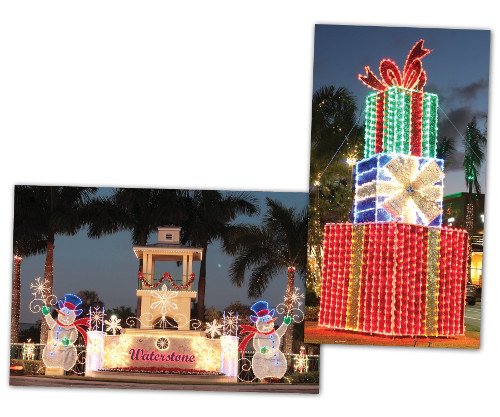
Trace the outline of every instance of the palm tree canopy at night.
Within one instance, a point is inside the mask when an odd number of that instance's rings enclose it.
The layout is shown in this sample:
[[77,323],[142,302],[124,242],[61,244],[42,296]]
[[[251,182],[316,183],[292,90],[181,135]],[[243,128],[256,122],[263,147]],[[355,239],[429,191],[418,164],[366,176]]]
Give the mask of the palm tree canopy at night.
[[467,125],[464,141],[464,146],[465,150],[463,166],[464,165],[465,181],[470,195],[474,189],[477,194],[481,194],[481,189],[478,177],[479,175],[480,169],[485,160],[485,147],[487,142],[486,133],[481,132],[477,126],[477,121],[475,117]]
[[246,215],[251,216],[259,213],[259,211],[255,197],[248,193],[243,192],[237,193],[228,193],[212,190],[199,190],[186,192],[187,210],[187,219],[182,223],[183,241],[194,246],[200,246],[203,250],[203,256],[200,265],[200,270],[198,278],[197,318],[203,321],[205,310],[205,297],[207,252],[208,246],[214,241],[219,239],[225,242],[232,236],[232,232],[239,227],[231,223],[240,215]]
[[[46,256],[44,272],[44,276],[49,294],[53,292],[53,284],[55,237],[59,235],[74,235],[81,229],[85,222],[83,214],[91,198],[98,189],[93,187],[47,186],[16,186],[15,193],[15,204],[16,208],[14,225],[16,230],[14,236],[32,234],[31,254],[45,252]],[[41,336],[40,340],[43,344],[47,337],[47,327],[45,321],[42,321]],[[41,247],[41,242],[45,242],[45,248]]]
[[[254,226],[250,225],[237,231],[233,239],[228,241],[224,247],[227,252],[235,256],[230,268],[230,278],[233,284],[240,286],[244,284],[247,272],[251,272],[248,278],[248,294],[250,298],[256,298],[261,296],[268,286],[271,280],[290,267],[294,268],[303,279],[305,275],[306,261],[307,215],[306,210],[297,211],[269,198],[266,198],[267,209],[262,226]],[[294,287],[293,276],[287,283],[284,293],[288,289]]]

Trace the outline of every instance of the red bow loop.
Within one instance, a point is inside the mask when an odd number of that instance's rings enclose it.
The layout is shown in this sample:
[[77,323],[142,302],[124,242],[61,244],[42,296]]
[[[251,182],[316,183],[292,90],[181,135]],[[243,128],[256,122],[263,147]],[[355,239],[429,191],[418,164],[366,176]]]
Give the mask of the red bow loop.
[[387,87],[383,82],[378,79],[374,73],[370,70],[369,66],[365,66],[366,75],[362,75],[360,74],[358,75],[358,79],[362,82],[368,87],[379,91],[384,91]]
[[387,86],[402,86],[402,78],[401,73],[396,63],[391,60],[387,59],[383,59],[380,64],[379,69],[382,78],[385,82]]
[[422,61],[420,60],[432,51],[423,47],[424,40],[420,39],[412,48],[409,53],[407,57],[403,71],[403,73],[405,76],[408,71],[410,66],[412,65],[414,61]]

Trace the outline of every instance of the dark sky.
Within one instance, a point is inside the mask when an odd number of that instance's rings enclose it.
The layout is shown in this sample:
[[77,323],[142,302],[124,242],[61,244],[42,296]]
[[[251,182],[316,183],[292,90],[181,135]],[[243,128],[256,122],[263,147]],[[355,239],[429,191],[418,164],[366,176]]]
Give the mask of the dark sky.
[[[313,83],[313,90],[326,85],[342,86],[348,88],[357,99],[358,109],[362,108],[366,95],[371,91],[356,78],[359,73],[364,74],[364,67],[368,65],[378,77],[380,59],[387,58],[394,60],[401,71],[410,48],[420,39],[425,39],[424,46],[433,51],[423,59],[423,66],[427,73],[428,79],[424,91],[438,93],[440,105],[463,135],[466,125],[474,115],[478,116],[478,126],[484,128],[488,106],[488,93],[490,32],[483,30],[465,30],[329,25],[316,25],[315,36]],[[444,193],[448,194],[465,190],[464,174],[461,165],[463,160],[463,147],[458,133],[446,119],[443,113],[439,111],[439,135],[455,136],[459,143],[458,149],[462,154],[457,154],[454,166],[446,175]],[[483,165],[480,177],[480,182],[484,193],[486,164]]]
[[[83,230],[73,237],[57,236],[55,244],[54,279],[54,294],[60,298],[66,293],[87,289],[96,291],[107,307],[111,308],[121,305],[136,307],[137,268],[138,262],[132,250],[130,232],[122,232],[96,239],[87,238],[86,231]],[[228,271],[232,258],[222,252],[218,241],[208,247],[207,266],[206,307],[215,306],[221,310],[232,302],[238,300],[246,304],[252,302],[247,297],[247,286],[239,288],[230,283]],[[40,317],[30,312],[28,306],[32,297],[29,291],[29,285],[38,275],[43,277],[44,255],[26,258],[22,263],[21,280],[21,322],[33,323]],[[307,206],[308,193],[284,192],[251,192],[258,200],[262,215],[255,217],[240,216],[234,223],[259,223],[266,209],[265,198],[269,197],[277,200],[288,206],[301,210]],[[262,298],[274,305],[282,301],[286,284],[286,270],[272,281]],[[156,273],[171,272],[177,270],[176,265],[173,261],[172,268],[156,269]],[[147,243],[155,243],[158,237],[154,232]],[[194,262],[194,271],[198,277],[200,262]],[[111,189],[101,188],[99,194],[108,194]],[[303,287],[301,281],[297,279],[297,286]]]

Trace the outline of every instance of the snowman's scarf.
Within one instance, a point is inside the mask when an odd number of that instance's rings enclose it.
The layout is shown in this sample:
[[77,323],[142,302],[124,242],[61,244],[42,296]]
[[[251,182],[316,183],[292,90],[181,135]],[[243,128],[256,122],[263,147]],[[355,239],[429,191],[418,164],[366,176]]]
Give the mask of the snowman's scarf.
[[82,336],[84,340],[85,346],[87,343],[87,335],[86,331],[80,326],[84,326],[89,327],[90,325],[90,318],[81,318],[77,320],[76,320],[72,323],[68,325],[66,325],[62,323],[58,320],[56,320],[56,323],[60,326],[67,329],[68,328],[75,327]]
[[240,325],[241,330],[240,334],[249,333],[242,340],[239,345],[239,351],[240,351],[244,352],[248,343],[256,334],[265,335],[269,335],[275,332],[275,331],[274,327],[271,331],[267,332],[261,332],[255,327],[249,325],[244,324]]

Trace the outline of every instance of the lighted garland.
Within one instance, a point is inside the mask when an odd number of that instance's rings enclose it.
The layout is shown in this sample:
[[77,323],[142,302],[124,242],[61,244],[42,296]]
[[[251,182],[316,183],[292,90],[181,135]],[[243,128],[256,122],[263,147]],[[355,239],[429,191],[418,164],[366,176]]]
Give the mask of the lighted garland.
[[98,370],[109,372],[130,372],[134,373],[157,374],[163,374],[186,375],[206,375],[221,376],[225,374],[215,371],[201,370],[195,369],[189,370],[182,368],[173,368],[151,367],[135,367],[131,366],[129,367],[103,368]]
[[188,280],[186,284],[180,285],[175,283],[170,273],[166,272],[161,277],[157,282],[153,284],[149,283],[147,279],[144,276],[142,272],[138,272],[138,278],[142,286],[146,287],[149,289],[154,289],[158,287],[167,279],[172,288],[178,291],[184,290],[188,290],[191,286],[195,279],[195,274],[191,273]]

